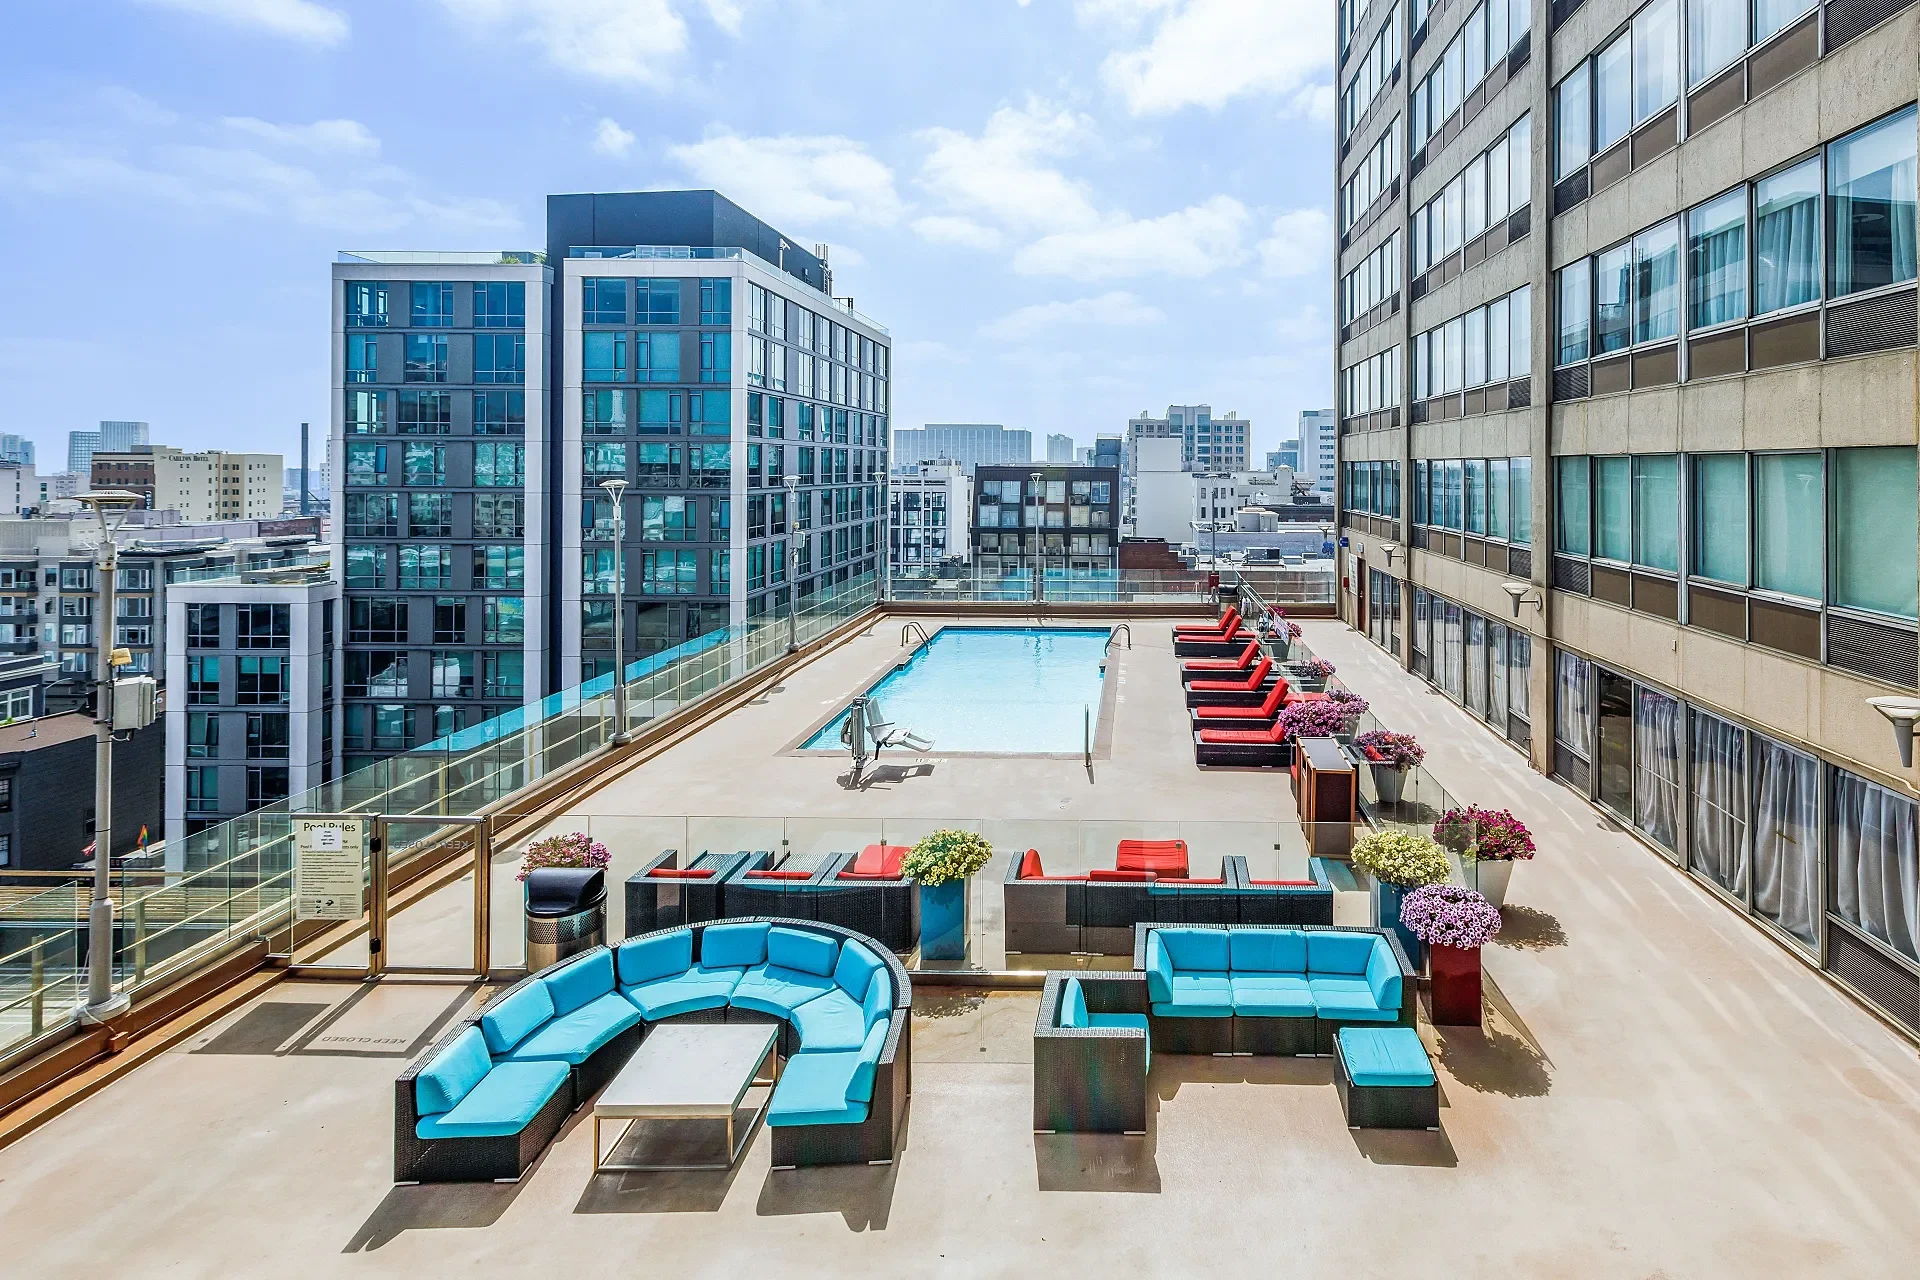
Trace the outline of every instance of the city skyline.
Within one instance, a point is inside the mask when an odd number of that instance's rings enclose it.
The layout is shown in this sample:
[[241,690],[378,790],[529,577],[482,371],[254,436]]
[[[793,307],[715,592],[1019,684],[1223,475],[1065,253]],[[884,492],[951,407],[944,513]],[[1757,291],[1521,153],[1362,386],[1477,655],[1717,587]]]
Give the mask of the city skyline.
[[[1186,383],[1268,427],[1251,443],[1261,453],[1301,408],[1332,403],[1325,286],[1331,239],[1324,181],[1329,151],[1331,13],[1318,4],[1004,3],[903,17],[860,3],[816,11],[664,0],[652,21],[603,5],[563,22],[552,5],[383,6],[334,0],[289,6],[103,0],[104,24],[36,8],[19,15],[0,96],[16,126],[0,154],[4,217],[16,242],[39,246],[4,267],[11,291],[43,303],[0,331],[0,363],[16,393],[3,430],[32,438],[46,459],[99,419],[139,418],[182,447],[296,451],[298,422],[325,420],[327,297],[311,263],[343,246],[418,250],[536,248],[547,192],[712,187],[811,244],[829,243],[838,293],[889,319],[900,341],[900,422],[1003,421],[1121,431],[1129,414],[1182,393],[1155,385],[1169,362],[1187,369]],[[109,342],[82,300],[114,292],[169,297],[168,321],[133,347]],[[360,87],[415,78],[445,84],[487,83],[486,95],[459,94],[431,141],[414,142],[412,106]],[[981,76],[937,75],[953,53],[974,49],[1056,49],[1060,57],[981,59]],[[881,69],[821,96],[808,59]],[[220,350],[222,397],[178,373]],[[1115,346],[1151,346],[1154,362],[1113,361]],[[762,92],[724,95],[706,86],[746,82]]]

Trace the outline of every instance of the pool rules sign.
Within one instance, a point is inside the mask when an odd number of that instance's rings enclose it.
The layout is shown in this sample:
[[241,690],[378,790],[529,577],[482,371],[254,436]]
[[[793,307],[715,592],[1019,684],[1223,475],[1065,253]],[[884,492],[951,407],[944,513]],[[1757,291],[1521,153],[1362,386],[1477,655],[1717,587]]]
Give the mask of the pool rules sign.
[[294,816],[293,829],[296,856],[294,882],[295,914],[296,920],[358,920],[363,912],[363,863],[366,841],[366,821],[361,819],[323,819]]

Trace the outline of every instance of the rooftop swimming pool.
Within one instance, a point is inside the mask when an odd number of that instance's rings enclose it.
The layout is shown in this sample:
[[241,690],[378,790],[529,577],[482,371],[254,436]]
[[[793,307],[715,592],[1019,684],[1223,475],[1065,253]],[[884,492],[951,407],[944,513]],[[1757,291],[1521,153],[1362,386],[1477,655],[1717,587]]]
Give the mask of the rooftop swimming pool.
[[[865,691],[879,703],[887,721],[933,742],[933,754],[967,753],[1005,755],[1082,753],[1088,710],[1096,728],[1101,711],[1108,629],[944,627],[909,660]],[[844,750],[839,738],[848,713],[844,710],[803,744],[805,750]]]

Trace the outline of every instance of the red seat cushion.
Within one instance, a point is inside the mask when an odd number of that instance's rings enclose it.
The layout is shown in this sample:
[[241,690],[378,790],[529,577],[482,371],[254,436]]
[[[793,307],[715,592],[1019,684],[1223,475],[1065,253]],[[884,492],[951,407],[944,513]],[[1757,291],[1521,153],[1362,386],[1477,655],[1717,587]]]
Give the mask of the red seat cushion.
[[1263,657],[1244,680],[1194,680],[1187,686],[1191,692],[1253,692],[1259,690],[1273,668],[1271,658]]
[[1199,736],[1202,743],[1227,744],[1280,745],[1282,739],[1277,721],[1271,730],[1222,730],[1208,729],[1200,731]]
[[711,869],[689,869],[655,868],[647,873],[650,878],[693,880],[711,878],[715,872]]
[[1031,878],[1040,878],[1044,876],[1041,859],[1036,849],[1029,849],[1022,855],[1018,877],[1022,879]]
[[1111,881],[1144,882],[1157,880],[1157,873],[1148,870],[1095,868],[1089,871],[1086,878],[1091,881]]
[[1243,670],[1251,666],[1259,649],[1258,640],[1249,640],[1239,655],[1233,658],[1197,659],[1185,663],[1183,669],[1188,672],[1205,672]]
[[1116,866],[1119,870],[1151,871],[1159,874],[1184,878],[1188,871],[1188,850],[1183,840],[1162,841],[1123,840],[1117,845]]
[[746,872],[746,878],[763,879],[798,880],[808,880],[814,875],[814,871],[800,870],[754,870]]
[[900,879],[902,865],[909,850],[908,846],[887,846],[873,844],[865,847],[850,865],[840,873],[841,878]]
[[1193,626],[1175,626],[1176,633],[1183,636],[1204,636],[1209,634],[1218,635],[1228,634],[1238,627],[1241,617],[1236,607],[1230,607],[1216,623]]

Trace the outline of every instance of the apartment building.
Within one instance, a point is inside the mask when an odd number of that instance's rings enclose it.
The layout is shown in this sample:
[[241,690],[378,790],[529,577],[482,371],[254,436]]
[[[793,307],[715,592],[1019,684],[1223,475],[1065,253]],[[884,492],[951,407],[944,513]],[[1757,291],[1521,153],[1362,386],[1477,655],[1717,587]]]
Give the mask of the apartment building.
[[972,537],[975,560],[982,572],[989,575],[1031,571],[1038,562],[1050,571],[1094,572],[1118,569],[1120,473],[1117,468],[1033,463],[1021,466],[980,467],[975,471],[976,519]]
[[1891,725],[1920,686],[1916,489],[1915,45],[1920,15],[1896,2],[1705,0],[1400,3],[1343,4],[1339,19],[1338,356],[1342,611],[1350,621],[1738,913],[1913,1035],[1920,1031],[1920,885],[1915,885],[1916,787]]
[[888,527],[890,569],[895,576],[939,573],[956,562],[970,561],[973,480],[958,462],[924,462],[896,465],[888,483],[889,514]]

